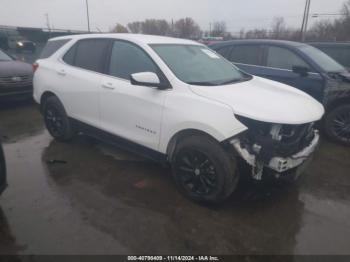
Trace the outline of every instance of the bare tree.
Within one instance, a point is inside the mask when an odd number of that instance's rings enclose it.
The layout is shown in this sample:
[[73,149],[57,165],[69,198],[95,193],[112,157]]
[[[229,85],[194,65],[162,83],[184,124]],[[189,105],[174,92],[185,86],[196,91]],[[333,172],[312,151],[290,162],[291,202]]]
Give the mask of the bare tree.
[[136,21],[134,22],[128,23],[127,26],[130,31],[130,32],[138,34],[138,33],[142,33],[142,22]]
[[254,30],[250,30],[245,33],[245,38],[250,39],[263,39],[268,38],[268,31],[265,29],[252,29]]
[[174,26],[175,28],[175,32],[176,36],[183,38],[196,39],[200,38],[201,36],[201,31],[199,26],[192,18],[186,17],[188,18],[179,19],[181,20],[176,21]]
[[348,17],[350,16],[350,0],[349,0],[343,4],[341,11],[341,13]]
[[314,26],[309,30],[308,35],[308,39],[312,40],[323,41],[350,41],[350,0],[347,0],[343,5],[342,9],[340,10],[343,16],[339,18],[332,21],[328,20],[322,20],[314,24]]
[[143,23],[142,21],[141,27],[142,33],[146,34],[159,35],[165,35],[169,34],[170,30],[170,26],[168,22],[165,20],[150,19],[146,19]]
[[124,26],[121,24],[117,23],[115,27],[113,28],[111,32],[116,33],[128,33],[128,29]]
[[246,29],[242,28],[239,33],[239,38],[242,39],[245,37],[245,30]]
[[271,30],[271,34],[272,38],[277,39],[281,39],[285,35],[286,29],[286,25],[283,17],[275,17],[272,23]]
[[225,36],[227,32],[227,28],[226,23],[225,21],[221,21],[219,22],[214,22],[213,27],[213,31],[212,29],[211,35],[215,37],[223,37]]

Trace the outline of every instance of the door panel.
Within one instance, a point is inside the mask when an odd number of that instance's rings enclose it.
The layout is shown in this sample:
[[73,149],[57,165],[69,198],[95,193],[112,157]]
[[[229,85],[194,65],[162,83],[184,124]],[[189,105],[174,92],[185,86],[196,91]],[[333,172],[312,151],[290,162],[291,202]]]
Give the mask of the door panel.
[[101,127],[106,131],[142,145],[152,149],[157,150],[159,145],[163,107],[166,96],[169,92],[150,87],[132,85],[129,80],[131,74],[142,72],[154,72],[162,79],[160,70],[144,50],[132,43],[124,41],[114,41],[111,51],[109,66],[107,71],[110,76],[104,76],[100,88]]
[[[86,123],[97,127],[99,123],[99,102],[98,98],[101,84],[102,75],[98,73],[66,65],[62,65],[57,73],[60,80],[60,92],[67,112],[69,116]],[[64,74],[59,73],[63,69]]]
[[287,84],[288,85],[295,87],[309,94],[321,102],[323,100],[324,80],[319,73],[311,72],[306,76],[302,76],[292,71],[292,66],[303,66],[307,67],[312,71],[312,69],[304,60],[291,50],[285,48],[274,46],[265,46],[264,47],[263,63],[261,65],[241,64],[235,64],[241,69],[251,74]]
[[320,74],[316,73],[309,73],[308,76],[301,76],[295,73],[291,70],[278,69],[276,68],[261,67],[258,71],[260,71],[256,75],[263,77],[289,85],[297,88],[309,94],[313,97],[322,102],[323,96],[323,79]]
[[62,94],[63,100],[68,112],[69,116],[98,128],[100,120],[99,103],[100,85],[101,87],[102,73],[105,68],[106,55],[107,55],[110,40],[95,38],[93,39],[87,39],[78,41],[66,54],[63,58],[64,63],[60,64],[57,70],[57,76],[60,80],[60,90]]
[[107,76],[104,76],[102,82],[100,92],[101,114],[101,127],[106,131],[155,150],[157,150],[159,142],[164,101],[168,92],[149,87],[131,85],[130,81]]
[[[268,78],[277,79],[275,80],[295,87],[309,94],[321,102],[323,100],[323,96],[324,86],[323,79],[320,74],[315,72],[315,71],[307,62],[291,49],[286,48],[277,46],[266,46],[266,66],[269,68],[263,70],[263,75]],[[308,68],[310,72],[307,76],[303,76],[292,71],[293,66],[300,66]]]

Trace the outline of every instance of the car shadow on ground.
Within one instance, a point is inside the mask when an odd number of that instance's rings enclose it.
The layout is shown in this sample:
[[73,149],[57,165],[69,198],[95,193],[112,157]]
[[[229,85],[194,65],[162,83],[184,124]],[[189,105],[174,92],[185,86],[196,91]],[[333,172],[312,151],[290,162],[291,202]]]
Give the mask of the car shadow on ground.
[[[2,256],[1,261],[21,261],[15,257],[12,256],[15,255],[22,249],[16,242],[16,240],[12,233],[8,222],[4,213],[0,206],[0,255]],[[12,255],[11,259],[10,258],[2,257],[5,255]]]
[[90,139],[80,137],[69,144],[52,141],[43,153],[42,159],[47,168],[51,184],[54,188],[70,199],[72,205],[85,220],[117,239],[136,252],[159,252],[163,253],[178,252],[230,254],[274,253],[291,254],[295,244],[295,236],[301,224],[301,215],[304,204],[298,200],[298,190],[296,186],[281,185],[271,182],[267,184],[255,183],[248,179],[242,179],[235,193],[221,205],[200,205],[185,198],[178,192],[170,173],[170,169],[120,150],[104,149],[105,145]]

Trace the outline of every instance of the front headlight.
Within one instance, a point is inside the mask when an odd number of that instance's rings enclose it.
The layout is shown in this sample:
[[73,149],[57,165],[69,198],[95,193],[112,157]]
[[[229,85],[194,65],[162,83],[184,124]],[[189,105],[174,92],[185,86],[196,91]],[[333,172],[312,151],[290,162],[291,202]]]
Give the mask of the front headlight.
[[23,43],[21,42],[17,42],[17,45],[22,46],[23,46]]

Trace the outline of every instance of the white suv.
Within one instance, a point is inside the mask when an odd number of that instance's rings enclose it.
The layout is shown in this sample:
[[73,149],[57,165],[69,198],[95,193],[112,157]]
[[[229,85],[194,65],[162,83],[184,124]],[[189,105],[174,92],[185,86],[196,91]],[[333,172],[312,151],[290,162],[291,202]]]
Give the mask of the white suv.
[[32,66],[35,70],[34,83],[34,98],[40,105],[48,131],[56,140],[68,141],[78,132],[101,139],[142,154],[153,159],[170,163],[176,183],[185,195],[196,201],[218,202],[228,197],[236,188],[240,173],[236,171],[239,162],[250,166],[251,176],[259,181],[264,176],[286,177],[295,176],[318,145],[319,136],[312,123],[321,118],[324,112],[322,105],[305,93],[286,85],[246,74],[219,55],[202,44],[187,40],[155,36],[124,34],[89,34],[54,38],[49,41],[37,63]]

